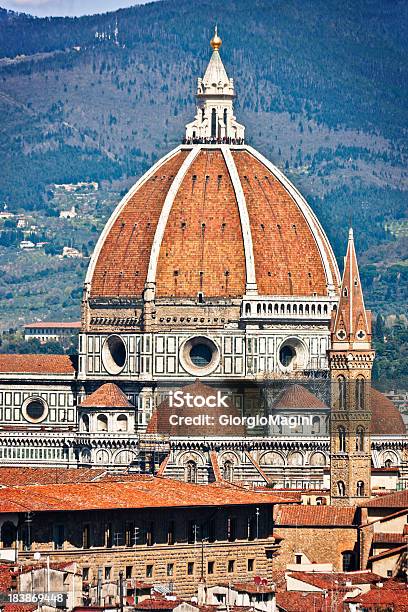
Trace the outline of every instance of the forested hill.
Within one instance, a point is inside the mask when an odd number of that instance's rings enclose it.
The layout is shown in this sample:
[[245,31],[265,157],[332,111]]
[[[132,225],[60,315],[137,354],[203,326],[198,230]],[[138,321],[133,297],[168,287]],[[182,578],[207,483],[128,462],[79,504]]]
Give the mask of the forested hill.
[[155,160],[181,141],[185,123],[193,117],[196,77],[202,75],[210,54],[209,42],[215,22],[224,41],[221,52],[228,74],[234,77],[237,91],[236,116],[246,127],[247,140],[283,169],[309,199],[328,233],[338,257],[344,253],[348,222],[352,219],[363,264],[368,266],[365,276],[369,297],[373,304],[384,294],[383,280],[387,274],[387,303],[406,302],[407,176],[408,1],[402,0],[166,0],[114,12],[79,18],[37,18],[0,9],[0,209],[4,201],[12,211],[43,210],[53,213],[48,185],[86,180],[113,181],[123,190]]

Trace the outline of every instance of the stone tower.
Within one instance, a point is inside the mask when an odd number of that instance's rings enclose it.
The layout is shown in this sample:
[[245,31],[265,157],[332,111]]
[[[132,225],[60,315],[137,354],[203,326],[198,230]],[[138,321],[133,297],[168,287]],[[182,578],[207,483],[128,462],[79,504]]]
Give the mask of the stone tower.
[[328,352],[332,384],[331,439],[331,504],[339,506],[345,506],[357,504],[362,498],[370,496],[371,465],[370,436],[371,415],[370,402],[371,373],[374,355],[371,345],[371,313],[365,309],[354,243],[353,230],[350,229],[339,303],[337,311],[333,313],[332,326],[331,348]]

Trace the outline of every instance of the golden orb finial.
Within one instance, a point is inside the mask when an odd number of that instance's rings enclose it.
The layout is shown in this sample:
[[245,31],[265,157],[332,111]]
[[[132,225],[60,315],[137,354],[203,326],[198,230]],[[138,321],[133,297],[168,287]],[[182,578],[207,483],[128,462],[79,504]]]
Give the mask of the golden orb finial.
[[215,32],[213,37],[210,42],[210,44],[214,51],[218,51],[220,48],[222,44],[222,40],[218,35],[218,30],[216,25],[215,28]]

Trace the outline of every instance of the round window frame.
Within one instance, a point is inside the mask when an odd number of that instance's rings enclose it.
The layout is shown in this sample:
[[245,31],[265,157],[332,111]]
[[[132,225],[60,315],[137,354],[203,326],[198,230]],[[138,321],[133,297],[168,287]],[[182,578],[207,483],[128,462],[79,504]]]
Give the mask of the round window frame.
[[[38,424],[44,421],[48,417],[49,411],[49,407],[46,401],[42,397],[38,396],[31,396],[26,398],[23,403],[21,407],[21,412],[24,419],[28,422],[34,424]],[[28,414],[27,410],[30,404],[36,402],[43,404],[43,413],[40,418],[34,419]]]
[[[282,372],[286,372],[301,371],[306,368],[307,364],[309,360],[309,356],[307,348],[304,342],[298,337],[291,336],[286,338],[282,341],[278,347],[277,352],[277,360],[279,367]],[[291,363],[287,366],[283,365],[280,359],[280,352],[285,346],[289,346],[295,351],[295,356]],[[296,368],[292,366],[294,360],[297,360]]]
[[[119,374],[125,369],[128,359],[128,348],[125,341],[120,334],[114,334],[107,336],[103,342],[101,352],[102,362],[105,369],[109,374],[114,376]],[[122,343],[124,347],[125,351],[125,357],[123,365],[119,366],[115,361],[110,350],[109,343],[113,338],[119,339]],[[112,367],[112,364],[115,364],[115,367]]]
[[[200,335],[188,337],[181,345],[179,352],[179,358],[182,368],[188,373],[197,377],[206,376],[214,372],[219,365],[220,361],[220,348],[214,340],[206,336]],[[212,358],[208,365],[201,367],[194,364],[191,359],[190,354],[191,349],[199,344],[203,344],[211,350],[212,354]]]

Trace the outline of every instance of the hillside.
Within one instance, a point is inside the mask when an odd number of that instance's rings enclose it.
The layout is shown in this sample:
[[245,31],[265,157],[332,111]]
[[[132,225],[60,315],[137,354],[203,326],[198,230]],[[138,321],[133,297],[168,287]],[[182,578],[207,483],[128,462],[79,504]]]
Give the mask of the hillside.
[[[0,293],[3,303],[2,325],[35,318],[78,318],[80,289],[87,260],[59,260],[55,256],[68,241],[88,256],[106,218],[122,192],[155,160],[181,141],[184,125],[193,116],[196,77],[202,75],[209,57],[208,41],[216,21],[223,39],[222,57],[237,89],[236,115],[247,127],[247,140],[286,172],[309,200],[319,216],[340,259],[344,253],[348,223],[353,220],[369,307],[386,312],[405,313],[407,298],[407,88],[408,5],[405,1],[371,0],[238,0],[189,2],[182,0],[163,1],[90,17],[41,19],[0,10],[0,203],[6,203],[9,211],[31,216],[26,229],[19,229],[15,218],[0,226]],[[53,184],[98,181],[98,197],[76,200],[69,190],[62,204]],[[50,243],[45,252],[27,253],[18,251],[19,240],[30,237]],[[77,203],[78,217],[71,221],[57,220],[60,209]]]

